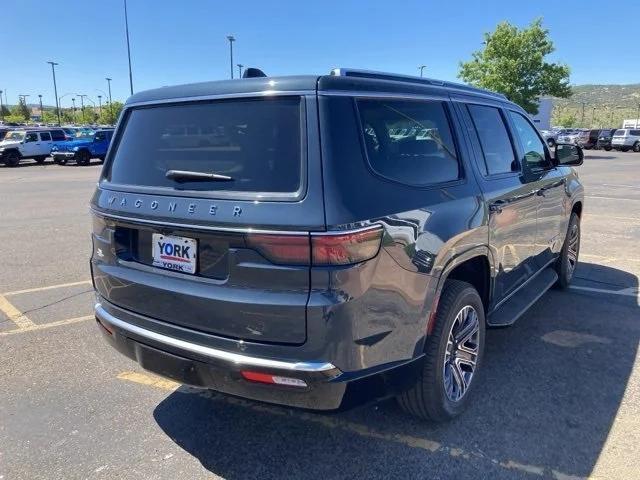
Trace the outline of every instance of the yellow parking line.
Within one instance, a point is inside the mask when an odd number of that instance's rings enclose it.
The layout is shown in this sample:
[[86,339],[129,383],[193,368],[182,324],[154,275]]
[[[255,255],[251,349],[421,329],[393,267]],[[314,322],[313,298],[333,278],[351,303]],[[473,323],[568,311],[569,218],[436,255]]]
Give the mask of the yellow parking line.
[[31,321],[31,325],[8,331],[0,332],[0,336],[5,336],[29,332],[42,330],[54,327],[76,323],[96,318],[92,315],[88,315],[86,316],[77,317],[43,324],[35,324]]
[[[198,394],[203,397],[224,401],[229,404],[243,407],[258,412],[281,416],[292,416],[304,421],[321,425],[327,428],[343,430],[364,437],[388,441],[433,453],[440,453],[469,461],[484,460],[502,469],[535,475],[552,477],[558,480],[583,480],[587,478],[567,474],[541,466],[523,464],[512,460],[501,461],[488,457],[481,452],[469,452],[459,448],[447,446],[430,439],[401,434],[395,434],[383,432],[362,424],[348,421],[332,416],[310,413],[298,410],[290,410],[266,404],[255,403],[244,399],[218,394],[209,390],[201,390]],[[151,375],[135,372],[121,372],[116,378],[154,387],[166,391],[175,391],[181,384]]]
[[28,317],[21,312],[8,301],[4,296],[0,295],[0,311],[6,315],[10,321],[17,325],[20,329],[29,328],[35,325]]
[[39,287],[32,288],[7,292],[1,295],[8,296],[17,295],[36,292],[54,289],[68,287],[76,286],[80,285],[91,284],[91,280],[83,280],[81,281],[58,284],[49,286]]

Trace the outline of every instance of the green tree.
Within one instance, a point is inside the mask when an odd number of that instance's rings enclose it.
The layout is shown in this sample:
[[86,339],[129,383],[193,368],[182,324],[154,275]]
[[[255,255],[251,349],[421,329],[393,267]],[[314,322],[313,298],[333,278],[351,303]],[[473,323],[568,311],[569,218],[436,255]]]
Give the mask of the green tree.
[[485,34],[484,49],[473,53],[471,61],[461,62],[459,77],[470,84],[502,93],[510,100],[520,105],[529,113],[536,114],[538,110],[538,101],[541,96],[550,96],[566,98],[572,94],[569,84],[569,67],[562,64],[545,62],[545,57],[554,51],[553,43],[550,39],[548,30],[542,28],[542,19],[536,19],[529,27],[520,29],[506,22],[499,23],[494,32]]
[[566,113],[558,115],[554,120],[552,124],[567,128],[576,127],[578,124],[578,120],[575,114],[571,113]]
[[47,123],[47,124],[52,123],[57,124],[58,120],[57,114],[55,109],[52,109],[48,110],[44,109],[42,113],[42,122]]
[[10,111],[7,106],[3,104],[1,108],[2,108],[2,116],[6,117],[10,115],[11,115]]
[[11,109],[11,116],[21,119],[18,121],[29,121],[31,114],[31,112],[23,98],[20,98],[19,103]]
[[123,104],[115,100],[112,104],[103,105],[102,109],[102,113],[98,119],[98,123],[104,125],[115,125],[118,119],[123,108]]

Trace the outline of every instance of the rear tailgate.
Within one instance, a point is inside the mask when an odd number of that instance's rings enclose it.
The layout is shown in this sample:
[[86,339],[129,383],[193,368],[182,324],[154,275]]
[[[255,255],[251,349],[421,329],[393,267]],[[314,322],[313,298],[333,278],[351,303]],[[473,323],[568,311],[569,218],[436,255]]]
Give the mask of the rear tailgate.
[[[285,237],[291,233],[325,230],[318,138],[317,129],[315,93],[309,95],[181,103],[128,109],[118,130],[98,189],[91,204],[95,212],[93,270],[97,291],[109,302],[138,313],[184,327],[231,338],[265,342],[300,344],[306,341],[306,309],[310,285],[310,269],[308,259],[288,265],[277,265],[265,257],[251,241],[258,234],[276,234]],[[232,178],[225,181],[197,181],[167,178],[168,170],[213,173]]]

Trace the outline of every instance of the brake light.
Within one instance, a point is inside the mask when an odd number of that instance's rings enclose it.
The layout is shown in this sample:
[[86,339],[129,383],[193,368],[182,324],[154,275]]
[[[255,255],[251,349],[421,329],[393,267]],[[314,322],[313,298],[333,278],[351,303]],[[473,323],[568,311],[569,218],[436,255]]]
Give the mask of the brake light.
[[310,243],[308,235],[289,235],[267,234],[248,234],[246,241],[248,246],[256,250],[272,262],[282,264],[287,264],[308,265],[310,261]]
[[382,234],[383,230],[380,225],[370,229],[342,234],[325,235],[327,234],[312,235],[311,239],[312,245],[312,259],[313,265],[345,265],[357,263],[371,259],[377,255],[381,244]]
[[340,232],[286,235],[278,234],[248,234],[246,240],[247,246],[256,250],[269,260],[277,264],[325,266],[334,265],[346,265],[358,263],[374,258],[378,253],[381,244],[383,229],[380,224],[366,229],[353,231]]

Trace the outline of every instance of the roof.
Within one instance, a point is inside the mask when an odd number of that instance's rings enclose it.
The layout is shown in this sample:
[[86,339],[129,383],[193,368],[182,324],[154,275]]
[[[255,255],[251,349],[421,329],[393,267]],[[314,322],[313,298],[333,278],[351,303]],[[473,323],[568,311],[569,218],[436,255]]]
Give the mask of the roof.
[[127,100],[126,104],[168,101],[211,96],[230,96],[260,93],[325,91],[337,90],[346,91],[389,91],[397,93],[407,93],[416,95],[433,93],[435,89],[453,91],[460,94],[478,96],[506,102],[506,96],[494,92],[452,82],[390,73],[341,68],[333,70],[330,75],[319,76],[315,75],[247,78],[206,82],[158,88],[137,93],[133,95]]

